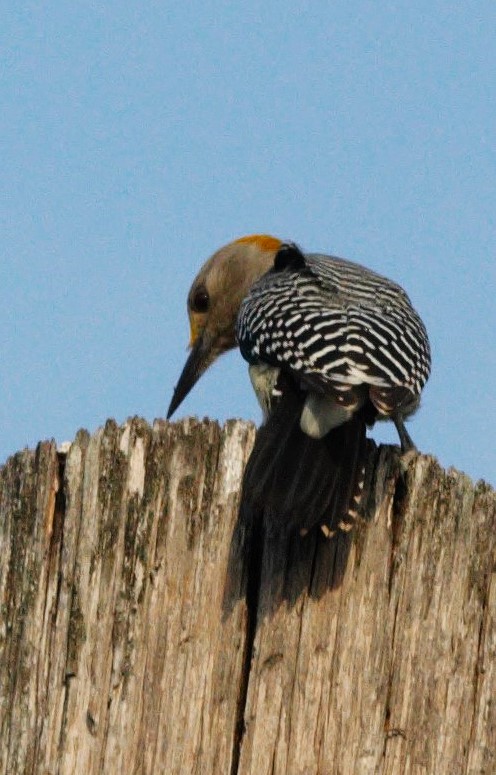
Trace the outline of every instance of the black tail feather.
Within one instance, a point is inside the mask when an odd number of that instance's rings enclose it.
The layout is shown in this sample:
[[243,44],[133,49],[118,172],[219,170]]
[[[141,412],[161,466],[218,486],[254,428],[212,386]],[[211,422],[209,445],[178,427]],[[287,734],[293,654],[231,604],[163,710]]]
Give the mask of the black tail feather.
[[321,440],[312,439],[300,429],[300,419],[304,398],[303,393],[295,388],[285,391],[281,399],[257,434],[254,447],[246,468],[243,481],[243,500],[256,507],[265,509],[273,529],[309,531],[316,525],[321,525],[325,533],[330,535],[339,529],[347,530],[352,524],[357,511],[366,458],[366,422],[370,422],[370,408],[358,411],[348,422],[332,430]]

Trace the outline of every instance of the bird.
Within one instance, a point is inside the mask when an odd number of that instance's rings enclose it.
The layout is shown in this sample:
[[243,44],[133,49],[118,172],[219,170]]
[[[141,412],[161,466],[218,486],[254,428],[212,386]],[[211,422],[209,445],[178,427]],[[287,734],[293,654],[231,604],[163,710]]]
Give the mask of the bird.
[[431,371],[430,345],[425,326],[402,286],[357,263],[333,256],[305,252],[295,243],[265,234],[253,234],[235,240],[217,250],[204,264],[193,281],[187,299],[191,350],[176,386],[166,417],[170,418],[205,371],[223,353],[237,346],[248,365],[249,376],[264,416],[243,476],[242,500],[264,512],[275,530],[299,531],[302,536],[317,526],[329,539],[338,531],[348,532],[354,525],[363,496],[365,467],[367,460],[367,429],[378,420],[393,420],[398,433],[403,455],[417,452],[403,422],[419,408],[421,393]]

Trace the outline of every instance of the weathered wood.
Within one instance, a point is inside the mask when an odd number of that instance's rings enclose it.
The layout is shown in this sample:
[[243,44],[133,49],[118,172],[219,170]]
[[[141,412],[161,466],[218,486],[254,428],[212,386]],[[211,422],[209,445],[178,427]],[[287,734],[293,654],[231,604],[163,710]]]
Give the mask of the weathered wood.
[[351,534],[328,542],[319,533],[302,539],[273,535],[242,509],[238,517],[241,475],[255,436],[251,424],[231,421],[222,429],[214,422],[156,423],[153,428],[136,419],[119,428],[112,421],[91,437],[81,431],[65,456],[50,442],[14,456],[0,472],[0,773],[100,774],[175,773],[304,774],[495,773],[496,761],[496,494],[483,482],[475,486],[462,473],[442,471],[431,457],[417,457],[402,478],[394,447],[371,452],[369,497],[364,519]]

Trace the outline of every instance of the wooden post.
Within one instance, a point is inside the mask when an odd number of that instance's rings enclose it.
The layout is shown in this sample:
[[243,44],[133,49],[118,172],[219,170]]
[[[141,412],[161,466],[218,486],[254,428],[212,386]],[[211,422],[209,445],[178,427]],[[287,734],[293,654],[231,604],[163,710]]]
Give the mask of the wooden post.
[[457,471],[444,472],[431,457],[418,456],[401,477],[394,447],[371,451],[368,502],[364,518],[352,534],[328,541],[319,535],[288,539],[263,530],[253,516],[239,511],[240,481],[255,436],[252,424],[230,421],[221,429],[215,421],[147,424],[136,418],[120,428],[112,421],[92,436],[80,431],[66,455],[48,442],[13,456],[0,471],[0,774],[61,775],[216,774],[237,775],[471,774],[496,772],[496,494],[482,482],[476,485]]

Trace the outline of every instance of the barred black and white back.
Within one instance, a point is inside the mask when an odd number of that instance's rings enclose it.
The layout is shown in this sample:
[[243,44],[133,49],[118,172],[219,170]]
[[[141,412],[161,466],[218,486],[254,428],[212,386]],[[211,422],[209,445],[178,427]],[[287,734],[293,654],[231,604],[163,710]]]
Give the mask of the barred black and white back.
[[415,397],[419,395],[430,373],[430,349],[425,327],[404,290],[397,284],[360,265],[342,259],[315,254],[304,255],[290,245],[278,254],[275,267],[254,284],[241,306],[237,323],[237,339],[243,356],[251,363],[260,361],[289,369],[326,387],[330,383],[337,387],[364,384],[385,388],[406,387]]
[[[404,290],[397,284],[360,265],[342,259],[316,254],[304,255],[294,244],[284,244],[275,258],[274,267],[252,286],[239,311],[236,332],[241,353],[250,364],[252,382],[265,412],[266,422],[259,431],[252,458],[245,474],[245,490],[278,512],[281,520],[300,525],[305,530],[318,523],[328,535],[351,522],[361,496],[366,448],[366,425],[372,425],[376,419],[390,417],[399,423],[417,408],[422,390],[430,372],[430,348],[425,328]],[[313,422],[312,412],[319,415],[319,402],[326,402],[327,419],[322,426]]]

